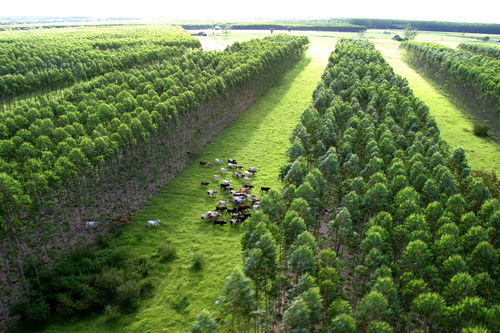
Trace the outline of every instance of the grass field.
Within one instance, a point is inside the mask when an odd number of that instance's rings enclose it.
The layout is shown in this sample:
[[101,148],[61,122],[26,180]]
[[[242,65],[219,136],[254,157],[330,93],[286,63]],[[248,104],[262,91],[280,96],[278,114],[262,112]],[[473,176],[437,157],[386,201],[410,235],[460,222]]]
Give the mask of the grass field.
[[[214,300],[222,293],[226,277],[235,266],[241,266],[240,231],[226,226],[222,229],[201,223],[199,216],[215,207],[216,199],[208,199],[199,181],[209,180],[216,170],[200,167],[198,160],[206,160],[234,158],[246,167],[255,166],[260,170],[254,180],[256,187],[264,186],[279,187],[277,177],[280,165],[285,161],[284,153],[288,145],[288,138],[302,111],[310,103],[312,93],[317,83],[338,38],[343,37],[360,37],[354,33],[300,32],[296,34],[309,36],[311,44],[307,57],[298,64],[251,108],[219,135],[169,184],[136,215],[120,236],[113,240],[112,246],[120,247],[132,255],[149,258],[155,263],[152,272],[156,286],[152,296],[141,302],[137,312],[122,315],[112,324],[107,323],[103,315],[91,315],[85,318],[53,322],[42,331],[48,332],[185,332],[189,330],[196,316],[202,309],[215,310]],[[499,174],[499,146],[490,141],[477,138],[469,131],[470,121],[443,94],[401,61],[397,48],[398,44],[389,39],[395,34],[388,35],[371,30],[361,36],[371,38],[397,72],[407,78],[416,95],[425,101],[438,123],[443,137],[452,147],[461,146],[465,149],[472,168],[496,169]],[[235,40],[241,41],[270,34],[265,31],[239,31],[200,38],[204,49],[222,49]],[[457,34],[420,33],[417,39],[441,41],[451,46],[470,39]],[[177,251],[177,258],[170,263],[160,264],[156,256],[158,248],[167,243],[174,245]],[[200,256],[203,261],[203,269],[197,273],[191,269],[194,256]],[[151,230],[144,227],[148,219],[161,219],[161,227]]]
[[[307,57],[300,62],[235,122],[217,136],[187,167],[135,216],[119,237],[111,245],[125,249],[130,255],[149,258],[155,263],[152,273],[156,281],[156,287],[151,297],[141,302],[138,312],[123,315],[113,324],[106,323],[104,316],[94,315],[87,318],[56,322],[45,328],[44,332],[185,332],[189,330],[196,316],[202,309],[215,310],[214,302],[223,290],[226,277],[234,267],[242,264],[239,228],[232,229],[227,225],[221,228],[202,223],[199,217],[208,210],[213,210],[217,201],[225,197],[219,194],[217,199],[207,198],[206,189],[200,186],[200,182],[206,180],[211,182],[211,177],[218,170],[201,167],[197,161],[233,158],[246,167],[255,165],[259,170],[254,180],[256,188],[262,186],[278,187],[277,174],[285,159],[284,153],[288,145],[288,138],[302,111],[311,101],[311,97],[333,47],[335,41],[331,38],[315,40]],[[177,259],[162,265],[155,256],[158,248],[167,243],[174,245],[177,250]],[[202,256],[204,265],[201,271],[195,272],[191,269],[194,256]],[[161,227],[153,230],[145,227],[146,221],[151,219],[161,219]],[[221,43],[231,43],[230,39],[226,38]]]

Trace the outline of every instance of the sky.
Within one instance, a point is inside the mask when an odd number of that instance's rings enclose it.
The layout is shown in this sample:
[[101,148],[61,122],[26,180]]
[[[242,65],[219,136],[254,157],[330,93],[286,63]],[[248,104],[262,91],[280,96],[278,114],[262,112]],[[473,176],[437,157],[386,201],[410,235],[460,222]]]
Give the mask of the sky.
[[287,0],[172,0],[13,0],[3,0],[0,9],[0,17],[15,16],[75,16],[108,17],[159,18],[173,20],[201,19],[210,20],[288,19],[362,18],[382,18],[463,22],[494,23],[500,23],[500,0],[483,0],[467,1],[451,0],[420,0],[416,1],[394,0]]

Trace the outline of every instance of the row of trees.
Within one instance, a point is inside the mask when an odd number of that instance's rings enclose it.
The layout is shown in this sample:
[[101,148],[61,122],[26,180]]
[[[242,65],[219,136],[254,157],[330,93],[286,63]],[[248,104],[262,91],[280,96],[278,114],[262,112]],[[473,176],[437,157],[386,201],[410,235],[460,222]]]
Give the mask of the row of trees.
[[[230,122],[236,118],[294,64],[303,56],[308,44],[308,38],[278,35],[271,38],[257,39],[235,44],[220,52],[195,51],[146,67],[108,73],[94,80],[76,85],[66,90],[61,98],[49,98],[42,96],[34,101],[26,101],[0,114],[0,232],[0,245],[1,271],[5,279],[0,280],[2,304],[20,299],[21,295],[30,292],[30,287],[25,278],[24,267],[30,264],[35,272],[40,269],[38,259],[50,267],[61,250],[80,242],[86,242],[109,227],[113,216],[127,216],[174,176],[187,163],[190,153],[194,153]],[[99,221],[99,227],[94,229],[85,228],[85,221]]]
[[191,36],[181,27],[163,27],[94,28],[81,28],[77,30],[57,31],[4,32],[0,37],[0,98],[4,99],[24,93],[70,86],[76,82],[87,80],[114,70],[123,70],[136,65],[147,64],[183,54],[189,49],[201,47],[199,41]]
[[478,23],[456,22],[430,21],[404,20],[388,19],[353,18],[346,20],[353,24],[365,26],[368,29],[404,29],[408,24],[421,31],[438,31],[470,33],[500,34],[500,24],[488,23]]
[[493,125],[500,123],[500,60],[483,55],[477,55],[471,52],[454,49],[437,44],[431,43],[404,42],[399,46],[404,50],[407,61],[412,65],[422,69],[433,78],[444,84],[446,88],[450,90],[463,100],[464,103],[469,106],[472,112],[482,118],[490,120]]
[[500,246],[500,202],[493,198],[481,180],[471,177],[464,151],[460,148],[452,151],[440,137],[439,130],[426,105],[414,97],[405,79],[397,76],[370,41],[345,39],[339,41],[313,97],[314,103],[304,111],[290,139],[291,145],[287,152],[288,162],[282,167],[280,175],[285,190],[271,192],[260,204],[262,212],[247,220],[242,240],[244,257],[243,272],[236,271],[227,279],[224,295],[216,302],[219,306],[215,315],[205,312],[199,315],[191,332],[240,331],[247,329],[292,332],[436,332],[494,332],[499,330],[500,306],[498,289],[500,278],[498,251]]
[[480,55],[485,55],[495,59],[500,60],[500,47],[491,45],[474,43],[460,43],[457,48],[465,51],[469,51]]

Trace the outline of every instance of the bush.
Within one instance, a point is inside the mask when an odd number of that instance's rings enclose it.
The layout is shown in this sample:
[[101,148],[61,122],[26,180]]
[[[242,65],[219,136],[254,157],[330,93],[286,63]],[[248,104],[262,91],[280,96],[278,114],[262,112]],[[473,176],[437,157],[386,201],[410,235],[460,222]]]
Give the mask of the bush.
[[140,295],[140,290],[138,285],[136,281],[131,280],[126,282],[122,285],[117,288],[116,293],[116,300],[121,309],[130,309],[135,307]]
[[49,305],[43,298],[39,298],[35,301],[32,301],[26,311],[26,317],[30,320],[36,321],[39,322],[43,322],[49,319],[51,310]]
[[203,258],[200,254],[196,254],[193,259],[192,270],[194,271],[198,271],[202,270],[204,262]]
[[174,259],[176,254],[176,250],[174,246],[171,244],[165,244],[165,245],[159,248],[158,250],[158,254],[160,258],[160,262],[166,262],[170,261]]
[[112,322],[116,320],[120,315],[120,311],[118,306],[109,304],[105,306],[104,312],[106,319],[107,322]]
[[102,271],[100,275],[96,278],[95,285],[97,288],[104,292],[109,299],[113,299],[116,295],[116,291],[118,287],[125,283],[125,273],[122,269],[110,268]]
[[140,296],[143,297],[150,295],[153,289],[154,289],[154,285],[152,280],[151,278],[147,278],[139,281],[138,284],[140,292]]
[[487,137],[488,135],[488,133],[489,127],[486,125],[475,123],[473,125],[473,131],[474,135],[481,137]]

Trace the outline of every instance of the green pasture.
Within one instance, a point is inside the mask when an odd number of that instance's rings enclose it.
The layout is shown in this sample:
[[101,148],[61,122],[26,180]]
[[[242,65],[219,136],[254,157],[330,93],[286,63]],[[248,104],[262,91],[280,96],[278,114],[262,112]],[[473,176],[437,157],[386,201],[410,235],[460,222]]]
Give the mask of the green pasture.
[[[220,174],[216,164],[213,169],[199,166],[200,160],[213,162],[215,158],[225,159],[233,158],[246,167],[253,166],[259,169],[254,181],[255,188],[262,186],[280,187],[277,177],[280,165],[285,161],[284,153],[288,145],[288,138],[302,111],[311,102],[310,98],[338,38],[345,37],[371,38],[397,73],[407,78],[415,94],[424,100],[438,123],[442,136],[452,147],[461,146],[465,149],[472,168],[493,169],[500,173],[500,150],[498,145],[491,141],[475,137],[472,133],[471,120],[438,89],[402,62],[397,48],[398,44],[391,40],[395,33],[387,34],[377,30],[370,30],[363,34],[330,32],[291,32],[309,36],[311,45],[306,58],[300,62],[238,119],[208,144],[198,156],[135,215],[129,225],[123,228],[121,235],[113,240],[112,246],[122,248],[133,256],[150,258],[154,264],[151,274],[155,281],[153,295],[141,302],[136,312],[121,315],[114,323],[107,323],[103,315],[92,314],[88,317],[54,321],[42,330],[48,332],[188,332],[197,314],[203,309],[215,311],[215,300],[222,293],[226,277],[234,267],[242,264],[239,229],[226,226],[219,228],[202,222],[199,217],[208,210],[214,210],[217,201],[228,197],[218,194],[216,199],[208,198],[200,181],[211,181],[209,189],[217,189],[211,178],[212,174]],[[241,41],[270,35],[270,31],[233,31],[228,34],[220,32],[213,36],[199,37],[205,49],[223,49],[236,40]],[[416,40],[431,40],[452,46],[472,39],[462,34],[419,33]],[[172,262],[161,264],[157,257],[157,248],[168,243],[174,245],[177,251],[176,258]],[[197,272],[191,269],[195,255],[203,259],[203,269]],[[152,229],[146,227],[146,220],[161,219],[161,227]],[[225,179],[233,179],[230,174]]]
[[[199,217],[208,210],[214,210],[217,200],[230,198],[219,193],[216,199],[208,198],[206,194],[207,188],[201,186],[200,181],[210,181],[209,189],[218,189],[218,183],[211,180],[212,174],[220,174],[217,164],[212,168],[199,166],[200,160],[213,162],[215,158],[225,159],[233,158],[246,167],[253,166],[259,169],[254,179],[254,193],[258,194],[260,186],[280,187],[277,177],[280,167],[285,161],[285,151],[288,146],[288,138],[302,111],[311,101],[312,94],[323,70],[335,41],[329,39],[322,42],[313,43],[308,56],[301,61],[237,120],[221,133],[181,172],[134,216],[130,224],[124,228],[120,236],[113,240],[112,246],[122,248],[134,256],[150,258],[154,264],[152,273],[156,286],[152,296],[142,302],[136,312],[122,315],[112,324],[106,323],[105,316],[99,315],[69,320],[58,320],[45,328],[43,332],[185,332],[189,330],[197,314],[203,309],[215,311],[215,299],[222,294],[226,278],[234,267],[242,265],[239,227],[214,227],[201,221]],[[167,243],[174,245],[177,251],[176,259],[168,263],[161,264],[156,256],[158,248]],[[191,269],[194,256],[202,256],[203,268],[198,273]],[[162,225],[157,228],[146,228],[146,220],[160,219]],[[233,180],[235,184],[244,185],[228,174],[224,178]]]

